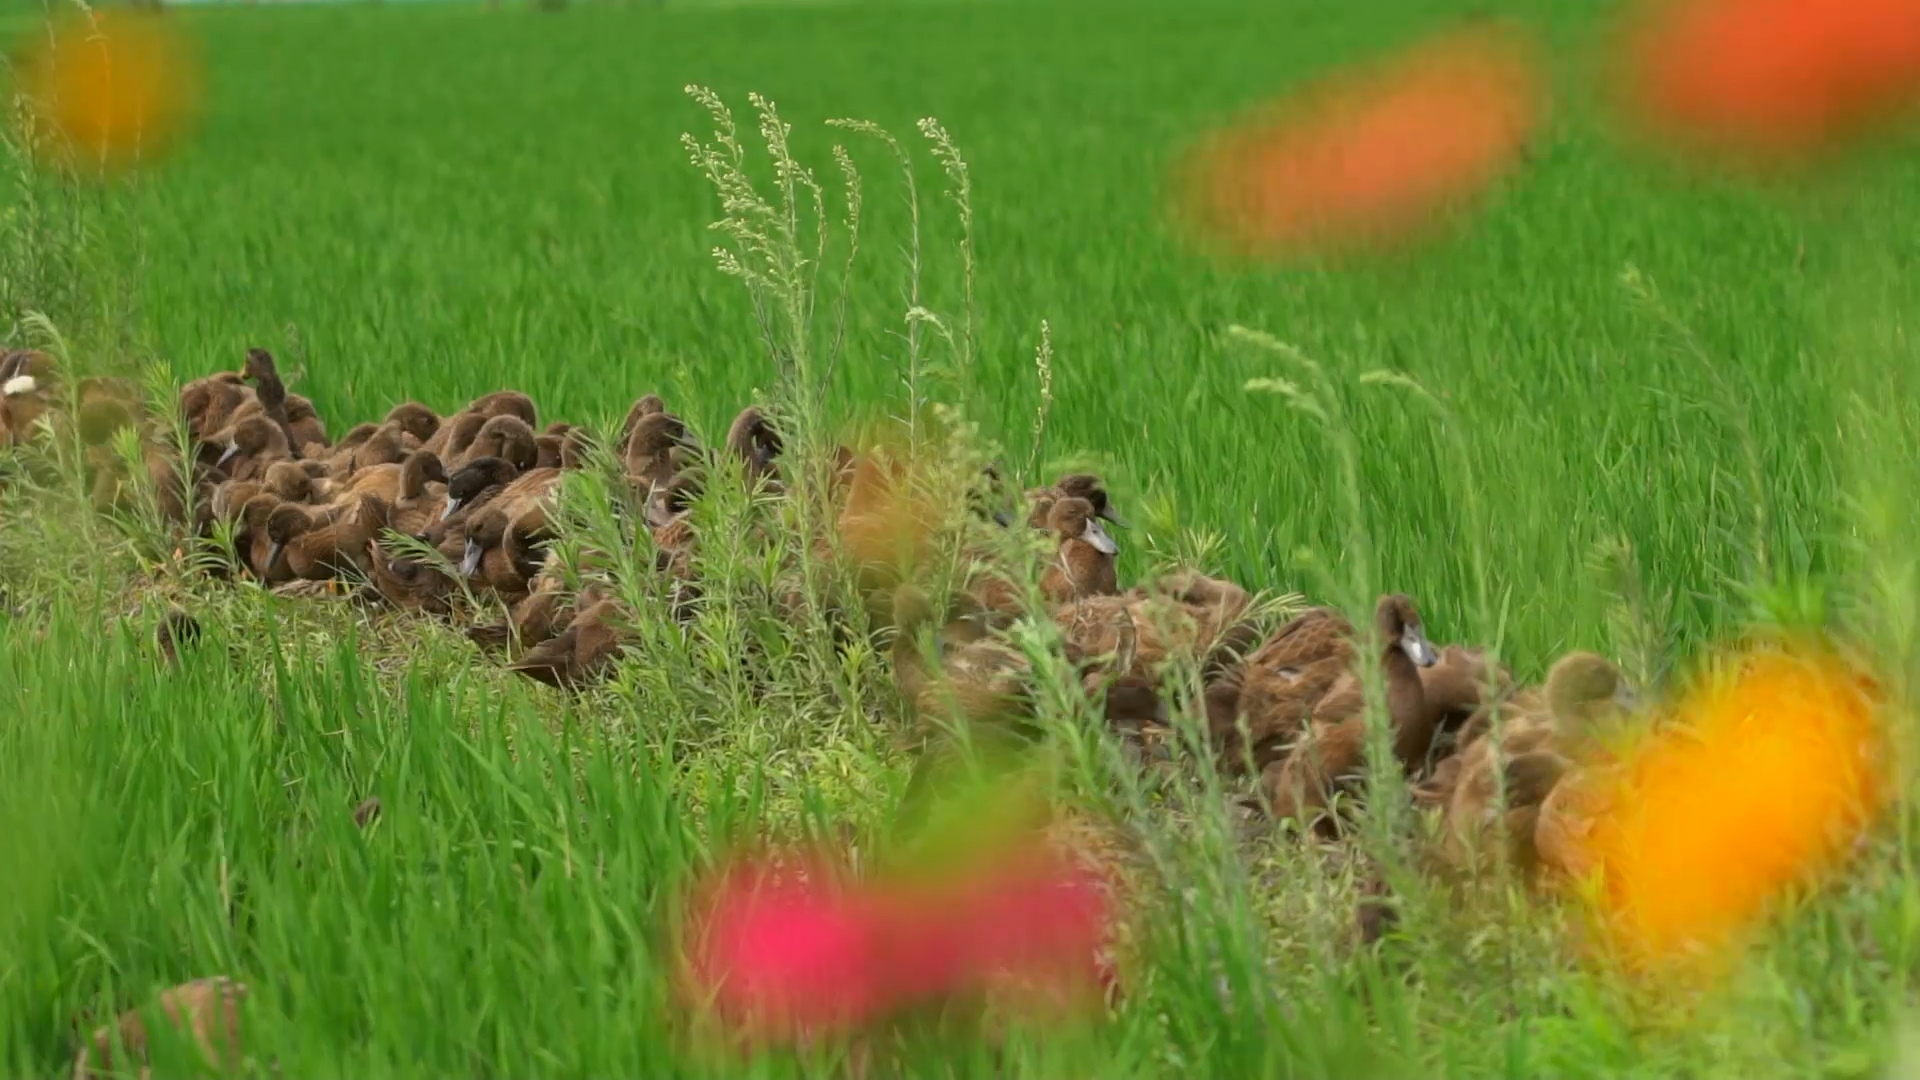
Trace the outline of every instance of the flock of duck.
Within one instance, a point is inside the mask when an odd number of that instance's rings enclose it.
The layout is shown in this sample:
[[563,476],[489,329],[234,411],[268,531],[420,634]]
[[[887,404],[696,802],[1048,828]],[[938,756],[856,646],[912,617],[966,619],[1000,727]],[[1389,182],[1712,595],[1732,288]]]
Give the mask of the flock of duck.
[[[1430,643],[1414,601],[1399,593],[1379,598],[1371,635],[1361,635],[1337,609],[1317,606],[1269,629],[1245,587],[1189,570],[1122,589],[1113,529],[1125,525],[1099,478],[1082,472],[1002,500],[970,498],[975,524],[1041,547],[1038,564],[1018,564],[980,546],[958,583],[943,591],[860,565],[856,577],[891,646],[894,675],[904,700],[916,713],[1015,718],[1034,707],[1033,669],[1005,631],[1023,616],[1050,617],[1091,700],[1125,739],[1142,746],[1167,729],[1172,701],[1196,694],[1221,768],[1258,775],[1265,808],[1321,831],[1338,831],[1342,807],[1365,779],[1368,708],[1362,673],[1376,664],[1384,685],[1391,745],[1416,801],[1446,818],[1445,845],[1454,862],[1479,862],[1499,843],[1516,867],[1569,867],[1579,823],[1567,782],[1597,726],[1634,705],[1627,684],[1613,663],[1589,652],[1563,656],[1541,686],[1520,686],[1474,647]],[[611,592],[590,582],[569,593],[546,549],[554,534],[553,497],[566,471],[582,466],[593,440],[588,430],[557,421],[540,428],[533,400],[514,390],[487,394],[447,417],[410,401],[333,439],[309,400],[288,392],[269,352],[252,349],[241,369],[201,378],[181,388],[178,409],[193,451],[184,483],[166,440],[124,383],[87,379],[62,398],[52,361],[33,351],[0,356],[0,443],[31,442],[73,417],[95,504],[113,507],[138,490],[160,492],[160,511],[206,536],[222,521],[233,540],[232,565],[268,586],[298,592],[302,582],[349,581],[358,596],[399,608],[450,616],[467,594],[497,596],[509,618],[465,631],[485,649],[508,653],[511,671],[562,688],[601,678],[624,648],[630,615]],[[651,393],[632,403],[614,443],[680,622],[696,617],[700,583],[691,508],[714,464],[727,460],[764,494],[780,495],[783,442],[778,426],[757,407],[741,411],[720,447],[709,449]],[[894,513],[903,474],[872,456],[839,450],[830,491],[835,524],[854,552],[860,532]],[[129,484],[127,454],[112,447],[116,430],[130,425],[141,435],[148,485]],[[992,465],[981,473],[982,492],[1000,484]]]

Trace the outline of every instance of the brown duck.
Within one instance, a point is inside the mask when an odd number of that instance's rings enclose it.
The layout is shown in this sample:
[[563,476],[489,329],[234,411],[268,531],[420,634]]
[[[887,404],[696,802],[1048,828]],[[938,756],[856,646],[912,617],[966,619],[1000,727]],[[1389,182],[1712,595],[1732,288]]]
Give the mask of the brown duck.
[[284,431],[263,414],[255,413],[243,417],[216,435],[210,442],[221,449],[213,464],[214,468],[224,470],[231,479],[244,480],[262,477],[273,463],[290,459],[291,455]]
[[387,523],[387,505],[375,496],[361,495],[348,504],[317,513],[304,507],[282,503],[267,519],[266,531],[272,547],[267,557],[269,567],[282,552],[292,576],[307,580],[329,580],[347,572],[365,573],[369,563],[369,547]]
[[432,450],[445,462],[456,462],[462,459],[489,418],[481,413],[466,410],[449,417],[422,445],[424,449]]
[[647,413],[637,421],[625,446],[623,455],[627,477],[641,492],[649,492],[665,485],[679,472],[687,449],[693,443],[683,421],[669,413]]
[[[1357,690],[1327,695],[1307,705],[1308,736],[1293,747],[1286,758],[1263,768],[1263,785],[1276,816],[1318,818],[1329,803],[1335,785],[1351,781],[1364,770],[1366,737],[1365,701]],[[1382,597],[1376,608],[1375,628],[1381,642],[1381,665],[1385,676],[1388,720],[1393,727],[1395,752],[1404,767],[1412,769],[1424,762],[1424,742],[1417,760],[1408,748],[1418,739],[1407,735],[1424,723],[1427,712],[1419,668],[1434,665],[1439,655],[1426,638],[1417,610],[1408,596],[1392,594]]]
[[620,613],[614,600],[602,599],[579,610],[562,633],[528,649],[518,660],[507,666],[509,670],[558,688],[572,689],[602,678],[622,649],[622,634],[618,625]]
[[1041,594],[1050,603],[1058,605],[1086,596],[1113,595],[1119,592],[1115,562],[1118,546],[1104,528],[1093,504],[1084,498],[1072,496],[1054,500],[1049,511],[1048,524],[1059,543],[1055,559],[1043,572],[1040,583]]
[[457,459],[456,468],[486,457],[502,458],[522,470],[532,469],[538,457],[537,437],[532,427],[516,415],[507,414],[493,417],[485,421],[461,458]]
[[726,438],[726,446],[729,453],[744,465],[746,478],[750,487],[776,475],[775,459],[780,455],[783,447],[781,436],[773,424],[758,407],[748,406],[739,413],[730,426]]

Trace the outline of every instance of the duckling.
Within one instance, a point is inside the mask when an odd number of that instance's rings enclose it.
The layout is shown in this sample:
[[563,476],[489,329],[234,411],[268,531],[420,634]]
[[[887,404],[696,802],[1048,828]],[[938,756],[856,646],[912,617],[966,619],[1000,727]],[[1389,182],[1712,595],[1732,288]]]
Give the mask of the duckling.
[[334,449],[329,459],[329,467],[332,478],[342,481],[353,479],[360,471],[383,465],[391,465],[400,463],[408,452],[406,433],[399,423],[383,422],[364,438],[349,447],[344,439],[342,444]]
[[1064,475],[1051,488],[1036,488],[1026,492],[1030,508],[1028,523],[1034,529],[1047,529],[1053,503],[1065,498],[1081,498],[1091,504],[1097,516],[1115,526],[1125,528],[1126,524],[1112,508],[1108,492],[1099,478],[1090,473]]
[[497,496],[519,476],[519,470],[510,463],[498,457],[484,457],[469,462],[449,475],[446,491],[446,502],[436,526],[443,529],[456,522],[456,515],[482,505]]
[[151,426],[144,417],[137,388],[124,385],[124,380],[110,380],[91,378],[82,381],[78,388],[79,397],[75,414],[76,428],[84,446],[100,446],[110,444],[116,433],[123,428],[135,428],[144,439],[151,435]]
[[242,372],[243,379],[254,384],[256,397],[268,419],[281,429],[287,440],[291,452],[300,450],[301,444],[294,439],[287,407],[287,393],[272,355],[264,349],[248,348]]
[[25,375],[43,384],[48,383],[55,374],[56,368],[52,355],[38,350],[22,349],[9,349],[0,354],[0,384]]
[[426,406],[409,400],[393,407],[384,419],[383,424],[398,426],[403,433],[417,440],[424,446],[436,435],[442,424],[440,417]]
[[1457,740],[1464,753],[1491,731],[1495,706],[1504,713],[1508,738],[1534,728],[1549,727],[1573,749],[1585,749],[1580,743],[1588,734],[1638,705],[1636,692],[1612,662],[1595,653],[1575,650],[1562,657],[1550,670],[1546,682],[1536,690],[1515,692],[1477,709],[1461,729]]
[[1212,577],[1194,570],[1181,570],[1163,575],[1147,586],[1137,586],[1127,595],[1141,598],[1164,597],[1182,604],[1198,621],[1203,631],[1199,638],[1208,644],[1201,658],[1200,673],[1204,684],[1213,682],[1239,666],[1259,643],[1259,622],[1247,614],[1253,599],[1245,588],[1225,578]]
[[573,689],[604,676],[606,670],[620,654],[623,635],[618,624],[620,613],[614,600],[602,599],[580,610],[560,634],[529,649],[516,661],[508,665],[509,670],[558,688]]
[[267,467],[261,478],[259,489],[274,495],[283,502],[300,503],[313,503],[320,491],[313,478],[299,462],[289,461],[276,461]]
[[532,399],[522,392],[510,390],[501,390],[479,397],[469,406],[470,410],[489,418],[496,418],[510,416],[522,421],[529,430],[538,426],[537,410]]
[[267,468],[275,462],[289,459],[291,455],[284,431],[263,414],[256,413],[242,417],[208,442],[223,449],[213,464],[215,468],[223,469],[233,479],[244,480],[263,476]]
[[205,441],[214,433],[226,427],[248,402],[258,402],[254,392],[242,383],[240,374],[235,372],[220,372],[188,383],[182,388],[179,400],[181,416],[186,423],[189,432],[196,441]]
[[155,634],[156,645],[165,661],[171,666],[178,667],[180,649],[197,643],[202,638],[202,627],[198,620],[180,607],[170,607],[156,627]]
[[49,399],[43,380],[31,374],[17,374],[0,384],[0,437],[8,445],[21,445],[35,438],[38,431],[37,423],[49,410]]
[[1353,627],[1338,609],[1323,606],[1308,609],[1281,626],[1255,649],[1240,668],[1206,685],[1206,699],[1210,733],[1230,769],[1242,759],[1238,723],[1244,719],[1254,770],[1285,756],[1302,731],[1306,718],[1354,662]]
[[538,456],[536,437],[531,426],[517,416],[508,414],[491,417],[485,421],[456,467],[461,467],[478,459],[490,457],[504,459],[522,471],[533,468]]
[[[159,995],[158,1008],[125,1011],[113,1023],[97,1028],[75,1058],[72,1080],[94,1080],[110,1076],[150,1075],[148,1017],[163,1017],[181,1040],[191,1040],[207,1064],[221,1071],[239,1070],[245,1054],[241,1028],[242,1007],[248,994],[247,984],[221,976],[194,980],[168,989]],[[116,1044],[127,1060],[116,1060]]]
[[282,546],[274,543],[267,531],[267,524],[271,516],[282,504],[276,496],[262,493],[248,497],[235,516],[234,542],[236,559],[263,585],[271,586],[294,579],[282,556]]
[[[1554,780],[1572,768],[1571,762],[1590,757],[1590,740],[1599,730],[1631,712],[1638,704],[1631,687],[1613,663],[1595,653],[1575,651],[1557,660],[1542,688],[1515,692],[1507,701],[1488,704],[1464,728],[1452,790],[1445,793],[1447,854],[1457,866],[1485,845],[1479,842],[1497,817],[1496,768],[1507,774],[1507,819],[1514,863],[1525,868],[1533,865],[1541,808],[1554,784],[1532,789],[1514,784],[1514,762],[1529,761],[1533,776],[1543,776],[1549,759],[1559,763]],[[1569,831],[1563,820],[1549,827],[1549,845],[1558,861],[1565,861],[1557,841]],[[1503,722],[1502,739],[1492,739],[1493,710],[1499,708]]]
[[268,554],[269,566],[278,552],[283,550],[288,567],[294,576],[306,580],[328,580],[349,572],[365,574],[372,542],[388,524],[388,506],[376,496],[362,495],[317,514],[303,507],[283,502],[267,520],[268,538],[277,550]]
[[921,717],[956,716],[969,722],[1019,717],[1031,711],[1031,693],[1028,682],[1032,667],[1022,651],[1002,639],[988,637],[964,641],[936,637],[939,670],[929,671],[919,643],[919,633],[934,621],[933,605],[924,592],[909,581],[893,589],[892,610],[896,629],[891,648],[893,672],[901,696]]
[[748,406],[739,413],[729,428],[726,439],[727,451],[744,464],[746,478],[750,487],[758,485],[760,481],[775,474],[775,460],[782,451],[783,441],[777,429],[758,407]]
[[649,393],[635,400],[625,417],[619,431],[617,445],[624,447],[630,440],[634,428],[644,416],[660,414],[666,412],[664,402],[657,394]]
[[531,581],[528,594],[513,604],[507,622],[468,628],[468,638],[486,650],[503,650],[516,647],[523,652],[565,631],[578,610],[602,598],[591,585],[583,588],[580,598],[568,599],[559,576],[542,572]]
[[528,540],[542,523],[529,523],[510,517],[505,507],[490,506],[467,522],[460,572],[464,578],[477,579],[483,585],[513,602],[529,592],[531,579],[539,574],[544,556],[529,545]]
[[443,462],[458,462],[462,460],[481,429],[489,418],[481,413],[470,411],[462,411],[447,419],[433,435],[422,444],[423,448],[435,452]]
[[[1171,592],[1137,589],[1127,595],[1086,597],[1059,607],[1053,614],[1069,646],[1088,658],[1114,658],[1103,663],[1120,676],[1155,684],[1169,661],[1183,657],[1206,670],[1223,648],[1237,647],[1241,616],[1252,599],[1240,590],[1238,597],[1222,592],[1213,603],[1195,603],[1191,598],[1207,595],[1197,589]],[[1180,585],[1179,579],[1162,579],[1168,586]]]
[[1055,500],[1048,514],[1048,525],[1060,541],[1056,560],[1043,572],[1039,590],[1050,603],[1063,604],[1083,596],[1115,594],[1119,593],[1115,563],[1118,547],[1102,525],[1092,504],[1084,498],[1070,496]]
[[[1308,737],[1292,748],[1287,757],[1263,768],[1262,783],[1277,817],[1315,816],[1328,805],[1334,784],[1350,780],[1364,770],[1366,733],[1364,695],[1348,692],[1337,697],[1331,694],[1309,706],[1311,725]],[[1417,669],[1435,664],[1439,655],[1427,639],[1412,599],[1400,594],[1383,595],[1376,607],[1375,626],[1382,644],[1381,664],[1385,674],[1388,718],[1395,733],[1395,751],[1405,768],[1413,769],[1424,763],[1424,744],[1419,759],[1413,760],[1410,740],[1403,742],[1402,733],[1420,726],[1426,713],[1424,688]]]
[[644,492],[669,482],[680,471],[682,451],[692,443],[684,421],[668,412],[645,414],[636,422],[624,449],[625,472],[629,480]]
[[376,465],[359,471],[346,483],[345,492],[355,494],[364,493],[377,495],[396,509],[414,507],[428,497],[430,483],[445,484],[447,475],[439,459],[432,451],[421,448],[410,452],[401,462]]
[[326,456],[330,448],[326,427],[310,399],[300,395],[289,393],[286,397],[286,410],[291,441],[302,458],[318,458]]
[[396,607],[438,615],[449,614],[457,588],[452,580],[426,563],[409,557],[393,557],[377,543],[369,548],[368,581],[377,596]]

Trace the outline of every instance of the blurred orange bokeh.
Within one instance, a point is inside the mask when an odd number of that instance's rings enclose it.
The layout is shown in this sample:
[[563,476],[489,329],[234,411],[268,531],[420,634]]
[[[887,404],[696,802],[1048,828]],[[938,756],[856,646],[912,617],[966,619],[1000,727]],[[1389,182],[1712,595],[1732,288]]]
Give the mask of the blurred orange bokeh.
[[1714,955],[1752,924],[1783,891],[1832,869],[1847,855],[1885,801],[1884,752],[1876,687],[1858,668],[1824,650],[1770,648],[1753,651],[1706,680],[1676,704],[1672,724],[1648,736],[1605,772],[1613,788],[1599,803],[1607,808],[1588,833],[1587,864],[1599,870],[1595,900],[1608,939],[1631,968],[1642,969]]
[[96,164],[115,170],[151,161],[172,147],[184,130],[199,99],[199,72],[192,49],[158,17],[123,11],[95,11],[91,17],[73,16],[56,24],[49,35],[33,35],[34,47],[23,63],[24,83],[42,115],[72,146],[82,165]]
[[1546,96],[1529,41],[1511,27],[1495,24],[1445,35],[1359,69],[1335,74],[1210,140],[1192,160],[1183,194],[1193,219],[1206,235],[1238,255],[1255,258],[1380,246],[1423,229],[1442,211],[1477,194],[1515,162],[1543,115]]
[[1655,135],[1693,149],[1731,153],[1752,161],[1777,161],[1824,150],[1889,118],[1920,98],[1920,4],[1912,0],[1666,0],[1645,8],[1627,36],[1624,96],[1637,121]]

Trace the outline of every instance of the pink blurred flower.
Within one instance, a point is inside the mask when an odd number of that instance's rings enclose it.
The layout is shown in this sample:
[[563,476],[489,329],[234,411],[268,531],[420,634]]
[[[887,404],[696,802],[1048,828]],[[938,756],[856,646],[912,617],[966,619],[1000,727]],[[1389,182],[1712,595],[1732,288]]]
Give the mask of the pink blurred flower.
[[852,1028],[913,1005],[985,989],[1009,978],[1057,997],[1102,976],[1096,958],[1106,932],[1107,903],[1098,881],[1087,871],[1039,850],[1010,851],[992,870],[962,879],[836,884],[827,875],[778,869],[761,862],[729,870],[696,919],[697,933],[688,972],[726,1021],[772,1035]]

